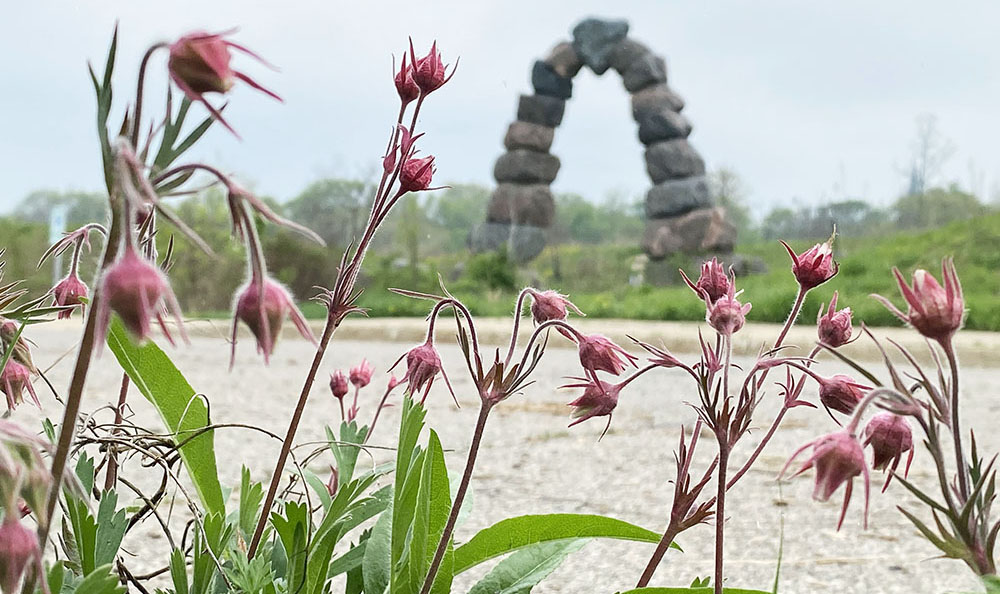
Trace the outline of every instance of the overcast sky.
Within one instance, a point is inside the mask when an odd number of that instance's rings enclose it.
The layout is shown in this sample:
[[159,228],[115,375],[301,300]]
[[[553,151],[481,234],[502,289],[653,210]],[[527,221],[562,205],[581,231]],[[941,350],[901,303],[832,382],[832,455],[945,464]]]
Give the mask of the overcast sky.
[[[363,176],[375,167],[397,107],[389,67],[412,34],[420,54],[436,38],[448,63],[462,57],[458,75],[429,101],[422,116],[423,150],[438,157],[438,181],[492,183],[491,172],[507,126],[515,116],[517,93],[530,92],[529,67],[588,14],[630,20],[631,35],[667,57],[669,84],[688,101],[685,113],[695,126],[690,139],[712,168],[728,165],[741,175],[749,189],[748,201],[757,213],[779,204],[819,203],[847,194],[886,204],[900,192],[917,116],[931,112],[956,149],[943,175],[988,195],[1000,182],[1000,51],[996,35],[1000,4],[991,2],[841,1],[834,2],[770,1],[485,1],[189,0],[164,2],[39,0],[7,3],[1,45],[0,210],[7,210],[35,188],[98,190],[102,185],[94,126],[94,101],[85,61],[102,64],[115,18],[121,21],[121,38],[116,92],[119,103],[132,99],[136,66],[146,46],[196,29],[219,30],[239,26],[235,39],[257,51],[282,69],[275,73],[239,55],[234,63],[283,96],[284,105],[242,87],[233,93],[226,117],[244,136],[241,142],[220,128],[211,131],[194,156],[240,174],[264,194],[287,200],[319,176]],[[613,70],[599,78],[585,70],[574,80],[574,94],[552,150],[564,162],[553,188],[598,198],[617,190],[640,195],[649,185],[625,90]],[[161,105],[162,85],[151,86],[146,114]],[[150,71],[162,81],[166,56],[160,55]]]

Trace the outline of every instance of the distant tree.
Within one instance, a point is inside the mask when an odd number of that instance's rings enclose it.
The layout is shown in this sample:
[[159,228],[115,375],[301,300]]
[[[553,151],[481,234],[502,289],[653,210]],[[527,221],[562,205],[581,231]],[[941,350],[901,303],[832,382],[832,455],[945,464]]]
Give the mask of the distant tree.
[[947,188],[936,187],[919,194],[909,194],[897,200],[892,209],[897,225],[902,228],[913,229],[931,228],[943,225],[952,221],[972,218],[984,214],[988,209],[978,201],[977,197],[960,189],[957,184],[952,184]]
[[618,194],[610,194],[603,202],[595,204],[578,194],[566,193],[556,195],[556,214],[553,234],[557,242],[599,243],[632,240],[642,232],[643,224],[640,214],[640,201],[630,200]]
[[771,239],[782,239],[792,237],[798,237],[796,228],[797,222],[801,222],[801,214],[790,208],[784,207],[778,207],[771,210],[769,214],[764,218],[761,224],[761,232],[764,238]]
[[16,218],[26,221],[48,224],[50,213],[56,206],[68,206],[67,227],[75,228],[87,223],[95,222],[104,223],[108,218],[108,200],[105,194],[72,191],[64,192],[43,189],[34,191],[22,200],[11,214]]
[[954,153],[955,149],[953,143],[942,135],[938,129],[936,116],[932,114],[921,114],[916,121],[916,131],[915,136],[911,143],[910,163],[907,170],[908,180],[908,195],[922,195],[932,184],[936,183],[944,166]]
[[440,239],[440,248],[447,251],[459,250],[464,248],[469,233],[473,227],[481,223],[485,217],[486,207],[490,197],[490,188],[477,184],[456,184],[447,189],[429,194],[427,198],[427,215],[428,223],[438,228],[434,233]]
[[735,225],[739,235],[746,239],[756,231],[750,211],[745,202],[748,192],[746,185],[736,171],[729,167],[723,166],[709,173],[708,179],[711,193],[714,203],[725,208],[728,220]]
[[344,248],[351,241],[358,239],[366,220],[373,191],[371,183],[359,180],[329,178],[313,182],[297,196],[284,205],[284,212],[289,218],[314,230],[332,247]]

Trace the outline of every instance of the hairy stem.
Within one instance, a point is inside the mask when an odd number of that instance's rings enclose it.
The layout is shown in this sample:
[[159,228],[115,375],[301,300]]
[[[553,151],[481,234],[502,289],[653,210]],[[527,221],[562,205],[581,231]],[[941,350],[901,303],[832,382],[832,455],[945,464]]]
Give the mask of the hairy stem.
[[657,567],[668,550],[670,545],[680,531],[679,523],[672,518],[645,568],[636,585],[636,588],[646,587],[649,583]]
[[465,468],[451,511],[421,590],[421,594],[429,594],[435,578],[452,535],[463,502],[470,483],[473,470],[489,413],[493,405],[484,400],[481,407],[471,443]]
[[723,594],[724,539],[725,519],[725,500],[727,488],[726,478],[729,453],[729,445],[724,436],[720,436],[719,441],[720,452],[719,453],[718,480],[716,501],[715,534],[715,561],[714,588],[715,594]]
[[339,323],[340,318],[331,311],[327,318],[326,324],[309,371],[306,377],[298,400],[287,430],[272,476],[268,492],[261,508],[261,512],[247,553],[249,560],[253,558],[257,550],[268,520],[269,511],[274,502],[280,483],[285,464],[289,455],[294,438],[317,373],[322,361],[329,343]]
[[[118,435],[121,431],[117,428],[122,423],[127,394],[130,383],[129,376],[123,372],[118,402],[115,410],[114,425],[117,427],[112,431],[112,435]],[[109,491],[115,487],[117,480],[117,473],[118,465],[116,448],[114,444],[108,444],[108,454],[107,469],[104,490]]]
[[965,461],[962,440],[962,430],[960,422],[959,407],[959,370],[957,356],[950,338],[941,342],[947,358],[951,372],[951,431],[954,442],[954,446],[956,461],[956,470],[961,498],[960,504],[967,502],[969,497],[969,478],[968,467]]

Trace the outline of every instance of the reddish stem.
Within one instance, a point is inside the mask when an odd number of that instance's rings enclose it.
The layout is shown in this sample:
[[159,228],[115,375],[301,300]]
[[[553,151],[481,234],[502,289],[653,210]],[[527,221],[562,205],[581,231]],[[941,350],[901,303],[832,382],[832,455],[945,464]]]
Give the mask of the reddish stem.
[[[123,372],[118,402],[115,411],[115,415],[114,422],[115,428],[111,434],[115,435],[121,434],[119,427],[122,423],[127,394],[130,383],[129,376]],[[104,487],[105,491],[110,491],[115,487],[117,480],[117,471],[118,467],[117,458],[117,450],[114,444],[109,444],[107,468],[106,478]]]

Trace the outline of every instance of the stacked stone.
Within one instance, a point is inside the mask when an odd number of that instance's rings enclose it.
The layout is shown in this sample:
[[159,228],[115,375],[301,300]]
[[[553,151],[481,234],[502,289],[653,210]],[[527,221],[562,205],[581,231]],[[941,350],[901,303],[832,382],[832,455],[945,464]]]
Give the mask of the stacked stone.
[[486,223],[473,231],[470,238],[474,251],[492,250],[506,244],[513,261],[526,262],[536,257],[545,246],[545,232],[554,218],[554,200],[549,187],[559,171],[560,160],[549,152],[556,127],[561,123],[566,101],[572,94],[572,79],[585,64],[598,76],[612,68],[619,73],[629,94],[640,141],[645,147],[646,169],[654,185],[647,193],[645,206],[647,224],[642,246],[652,258],[661,258],[674,252],[731,251],[736,230],[725,221],[724,210],[714,207],[705,175],[705,162],[687,140],[693,126],[681,112],[685,102],[668,87],[665,59],[652,53],[645,45],[628,37],[628,22],[588,18],[573,28],[573,41],[558,43],[544,60],[535,61],[531,76],[534,94],[520,96],[516,120],[509,127],[503,142],[507,152],[498,159],[493,172],[498,185],[489,203]]

